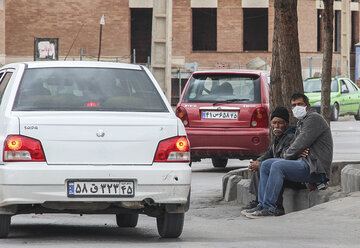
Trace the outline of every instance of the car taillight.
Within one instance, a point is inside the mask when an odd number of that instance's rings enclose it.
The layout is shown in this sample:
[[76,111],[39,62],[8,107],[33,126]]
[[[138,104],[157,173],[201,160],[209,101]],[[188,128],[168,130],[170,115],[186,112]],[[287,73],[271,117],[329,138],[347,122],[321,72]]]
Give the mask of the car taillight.
[[176,110],[176,116],[181,119],[181,120],[186,127],[189,126],[189,121],[188,117],[187,112],[184,107],[179,106]]
[[189,162],[190,160],[190,153],[189,142],[187,138],[183,136],[179,137],[176,137],[160,141],[155,155],[154,162]]
[[263,108],[257,108],[253,113],[251,120],[251,124],[250,122],[251,127],[268,127],[269,123],[268,119],[268,115],[265,109]]
[[35,139],[19,135],[11,135],[6,138],[4,144],[3,161],[7,162],[12,161],[46,161],[42,147],[40,141]]

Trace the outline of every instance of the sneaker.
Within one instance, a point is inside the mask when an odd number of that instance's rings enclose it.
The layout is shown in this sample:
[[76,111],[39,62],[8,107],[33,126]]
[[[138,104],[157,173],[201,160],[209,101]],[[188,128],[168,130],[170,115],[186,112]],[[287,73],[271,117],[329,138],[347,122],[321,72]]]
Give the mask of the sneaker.
[[280,216],[285,215],[285,211],[284,208],[277,208],[275,211],[275,216]]
[[242,210],[246,209],[250,209],[254,208],[259,204],[257,200],[253,200],[249,202],[246,206],[242,208]]
[[241,213],[242,214],[246,216],[255,212],[258,211],[262,210],[264,208],[261,206],[256,206],[256,207],[249,209],[242,210]]
[[268,217],[272,217],[276,216],[274,212],[272,212],[269,210],[265,208],[261,209],[263,210],[259,210],[245,216],[248,218],[255,219]]

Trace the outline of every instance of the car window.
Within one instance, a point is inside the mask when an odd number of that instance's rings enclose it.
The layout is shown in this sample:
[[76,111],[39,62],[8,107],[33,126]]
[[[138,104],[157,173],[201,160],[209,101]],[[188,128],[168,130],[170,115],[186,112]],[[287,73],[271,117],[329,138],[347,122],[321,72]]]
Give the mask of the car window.
[[[304,92],[307,93],[321,92],[321,79],[313,79],[309,80],[305,80],[303,83],[304,88]],[[331,92],[337,92],[338,90],[338,85],[337,80],[332,80],[331,83]]]
[[234,100],[234,102],[243,102],[260,103],[261,99],[260,77],[252,75],[226,74],[195,74],[190,80],[189,85],[185,93],[183,101],[186,102],[207,102],[212,103],[218,101]]
[[168,112],[167,108],[157,90],[151,80],[143,70],[116,69],[104,68],[38,68],[34,69],[27,69],[24,74],[18,90],[13,110],[24,111],[44,111],[48,110],[57,111],[118,111],[151,112]]
[[3,96],[3,94],[10,79],[12,75],[12,72],[5,72],[7,73],[2,73],[2,75],[0,75],[0,76],[0,104]]
[[349,90],[349,92],[353,92],[357,91],[357,88],[355,87],[353,83],[348,80],[344,80]]
[[340,80],[340,86],[341,92],[347,92],[345,91],[349,92],[349,88],[348,87],[344,81],[345,80]]

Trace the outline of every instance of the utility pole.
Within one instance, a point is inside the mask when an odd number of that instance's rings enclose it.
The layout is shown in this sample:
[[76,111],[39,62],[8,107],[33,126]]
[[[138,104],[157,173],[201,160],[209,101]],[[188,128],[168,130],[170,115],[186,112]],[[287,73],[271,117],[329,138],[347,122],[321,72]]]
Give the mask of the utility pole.
[[100,20],[100,28],[99,43],[99,47],[98,58],[98,62],[100,59],[101,50],[102,34],[102,28],[104,24],[105,26],[105,21],[104,14],[103,14]]

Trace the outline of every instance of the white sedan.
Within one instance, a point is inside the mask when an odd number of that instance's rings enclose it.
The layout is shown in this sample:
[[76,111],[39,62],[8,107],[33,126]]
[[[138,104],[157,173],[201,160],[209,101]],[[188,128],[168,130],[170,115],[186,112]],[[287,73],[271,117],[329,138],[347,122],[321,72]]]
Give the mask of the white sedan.
[[77,61],[79,62],[34,62],[10,64],[0,68],[0,147],[2,151],[0,155],[0,237],[7,237],[12,215],[34,213],[112,214],[116,215],[116,220],[119,227],[136,227],[139,213],[157,218],[158,231],[161,237],[169,237],[174,238],[180,236],[183,228],[184,214],[189,209],[191,174],[189,144],[183,124],[175,115],[156,81],[146,67],[127,64]]

